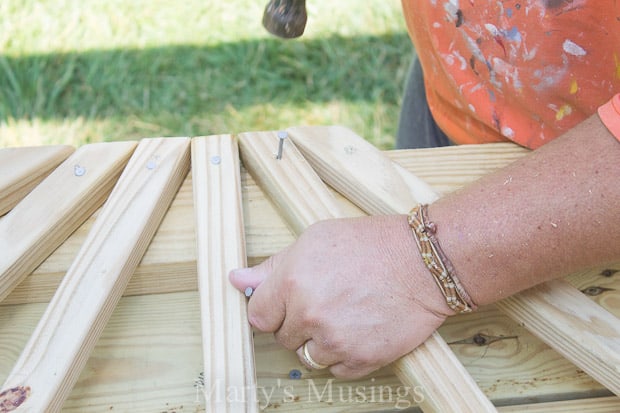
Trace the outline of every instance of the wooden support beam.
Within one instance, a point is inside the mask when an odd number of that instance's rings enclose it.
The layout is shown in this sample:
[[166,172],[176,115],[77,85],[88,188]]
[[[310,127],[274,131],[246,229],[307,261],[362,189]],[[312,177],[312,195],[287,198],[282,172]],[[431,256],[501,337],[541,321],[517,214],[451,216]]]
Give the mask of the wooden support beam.
[[317,174],[312,169],[303,156],[290,140],[285,139],[282,158],[277,160],[273,154],[279,143],[279,139],[276,132],[250,132],[237,135],[243,163],[250,174],[267,195],[296,235],[300,234],[310,225],[320,220],[345,216],[338,202]]
[[216,412],[259,412],[252,333],[247,317],[247,299],[228,282],[228,274],[231,270],[246,266],[245,240],[241,196],[239,154],[237,144],[230,135],[220,135],[192,139],[192,170],[194,199],[197,265],[201,308],[204,366],[204,400],[206,410]]
[[[196,275],[192,178],[189,174],[131,280],[123,298],[115,310],[62,411],[67,413],[137,412],[183,411],[195,405],[197,389],[192,385],[202,370],[202,348],[199,300]],[[620,412],[619,401],[601,404],[606,398],[588,399],[609,394],[602,386],[491,305],[469,315],[450,317],[439,332],[488,397],[496,403],[500,412]],[[379,385],[394,392],[404,388],[387,367],[360,381],[333,380],[325,371],[309,372],[300,368],[296,355],[278,345],[271,334],[258,334],[254,336],[260,405],[266,412],[375,411],[395,411],[395,399],[382,398]],[[11,370],[25,344],[96,218],[97,212],[0,304],[0,387]],[[450,192],[522,156],[526,151],[512,144],[503,143],[383,152],[441,193]],[[252,265],[287,246],[294,238],[261,190],[242,166],[241,180],[248,259]],[[579,290],[587,290],[590,298],[620,317],[620,273],[613,273],[620,265],[616,263],[570,276],[569,280]],[[374,396],[377,403],[352,403],[347,393],[348,386],[364,388],[369,401]],[[332,379],[333,398],[328,400],[326,391],[321,401],[307,388],[311,378],[320,394]],[[471,340],[478,333],[507,338],[478,345]],[[293,368],[303,371],[302,380],[285,380]],[[349,202],[335,194],[344,211],[353,211]],[[562,400],[566,402],[539,403],[547,400]],[[343,389],[344,398],[340,397],[339,389]],[[469,344],[458,344],[466,338]]]
[[144,139],[140,143],[100,213],[82,247],[38,324],[35,330],[0,391],[0,406],[9,406],[16,412],[58,412],[82,369],[123,292],[126,285],[189,169],[189,138],[172,138],[168,139]]
[[620,324],[618,318],[588,298],[579,290],[563,280],[552,280],[496,303],[500,310],[532,332],[536,336],[566,358],[572,362],[615,394],[620,395]]
[[0,219],[0,297],[0,302],[49,255],[98,208],[102,205],[135,148],[135,142],[117,142],[86,145],[80,148],[59,166],[6,215]]
[[[194,217],[191,173],[186,179],[145,256],[131,279],[125,294],[133,295],[195,290],[197,286],[195,256]],[[497,143],[480,145],[469,145],[413,150],[388,151],[384,153],[442,193],[450,192],[521,157],[527,151],[513,144]],[[252,178],[242,166],[241,179],[242,184],[248,263],[253,265],[278,252],[295,240],[292,233]],[[92,216],[80,228],[73,233],[61,247],[56,250],[4,299],[0,305],[34,302],[49,302],[60,281],[70,264],[94,220]],[[363,212],[340,195],[335,194],[343,210],[354,216],[362,216]]]
[[74,151],[73,147],[66,145],[53,145],[48,146],[42,146],[11,148],[0,149],[0,217],[8,212],[42,180]]
[[617,397],[600,397],[577,400],[566,400],[550,402],[536,403],[501,407],[498,409],[500,413],[585,413],[616,413],[620,411],[620,399]]
[[[512,318],[520,322],[534,334],[616,394],[620,395],[620,321],[600,306],[590,300],[574,287],[560,281],[556,281],[538,287],[498,303],[498,307]],[[323,179],[340,191],[346,192],[348,198],[369,213],[406,213],[414,205],[406,197],[388,200],[379,189],[388,186],[397,194],[413,191],[407,181],[401,179],[401,173],[389,175],[389,166],[373,166],[372,172],[366,167],[369,157],[383,157],[378,150],[348,129],[340,127],[319,128],[293,128],[289,132],[294,141]],[[429,192],[427,200],[417,202],[430,202],[435,194],[428,188],[420,188],[416,186],[416,190],[423,194]],[[582,340],[583,334],[588,334],[589,341]],[[373,202],[366,199],[375,195]],[[382,170],[381,174],[375,173],[375,169]],[[383,163],[391,163],[385,157]],[[377,207],[383,203],[383,208]]]
[[[287,205],[279,205],[280,209],[289,211],[286,216],[299,220],[290,225],[301,230],[320,219],[343,217],[329,190],[291,142],[287,143],[282,159],[277,160],[272,156],[273,149],[278,143],[278,136],[272,132],[239,134],[239,138],[244,165],[259,183],[272,182],[264,188],[271,199],[278,203],[285,201]],[[395,363],[392,367],[402,381],[412,388],[421,389],[424,394],[424,400],[419,404],[425,412],[494,412],[497,411],[436,331],[428,340],[411,353]],[[384,165],[378,159],[368,159],[368,162],[361,162],[358,167],[366,168],[372,176],[394,171],[406,181],[409,180],[399,169]],[[383,186],[385,196],[396,202],[401,193],[407,200],[411,200],[409,191],[392,192],[395,188]],[[321,202],[315,204],[314,199],[321,199]],[[416,178],[410,181],[418,183]]]

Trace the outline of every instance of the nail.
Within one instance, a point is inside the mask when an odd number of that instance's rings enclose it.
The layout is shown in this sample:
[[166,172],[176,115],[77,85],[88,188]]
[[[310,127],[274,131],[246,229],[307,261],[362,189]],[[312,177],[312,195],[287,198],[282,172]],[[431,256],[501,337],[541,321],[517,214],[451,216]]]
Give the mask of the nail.
[[288,133],[285,131],[279,131],[277,135],[279,139],[278,150],[277,154],[276,159],[280,160],[282,157],[283,148],[284,140],[288,137]]
[[251,287],[247,287],[244,292],[244,293],[247,298],[250,298],[252,295],[254,291],[255,290]]
[[78,177],[85,175],[86,171],[87,170],[83,167],[79,165],[75,165],[74,168],[74,175]]
[[211,164],[215,165],[219,165],[221,162],[221,157],[217,155],[215,155],[210,158],[210,160]]
[[302,375],[301,371],[296,369],[294,369],[289,372],[289,379],[296,380],[297,380],[301,379]]

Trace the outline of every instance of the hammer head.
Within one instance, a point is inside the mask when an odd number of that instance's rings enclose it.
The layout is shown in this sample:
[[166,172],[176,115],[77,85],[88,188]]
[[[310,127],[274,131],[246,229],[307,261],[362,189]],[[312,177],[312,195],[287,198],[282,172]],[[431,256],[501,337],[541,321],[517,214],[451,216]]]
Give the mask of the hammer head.
[[304,31],[307,19],[307,14],[305,4],[305,0],[270,0],[265,9],[262,24],[271,33],[282,38],[295,38],[301,36]]

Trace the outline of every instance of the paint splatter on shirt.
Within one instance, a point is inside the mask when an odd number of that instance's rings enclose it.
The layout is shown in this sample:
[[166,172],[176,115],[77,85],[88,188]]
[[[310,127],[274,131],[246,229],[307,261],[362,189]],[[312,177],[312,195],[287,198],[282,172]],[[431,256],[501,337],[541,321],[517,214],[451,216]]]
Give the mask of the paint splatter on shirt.
[[533,149],[553,139],[596,112],[597,108],[620,91],[620,1],[610,0],[447,0],[402,0],[406,20],[424,72],[429,106],[438,125],[457,143],[478,143],[510,140]]

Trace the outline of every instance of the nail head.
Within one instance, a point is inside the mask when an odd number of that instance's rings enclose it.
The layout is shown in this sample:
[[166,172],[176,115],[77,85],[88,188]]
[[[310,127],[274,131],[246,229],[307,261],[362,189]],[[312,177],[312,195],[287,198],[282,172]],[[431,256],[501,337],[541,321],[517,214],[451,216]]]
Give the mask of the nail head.
[[216,165],[222,164],[221,163],[221,157],[219,155],[215,155],[210,158],[210,160],[211,164]]
[[74,168],[74,175],[78,177],[85,175],[86,171],[87,170],[83,167],[79,165],[75,165]]
[[297,369],[294,369],[289,372],[289,378],[293,380],[297,380],[301,379],[302,375],[302,373],[301,371]]

